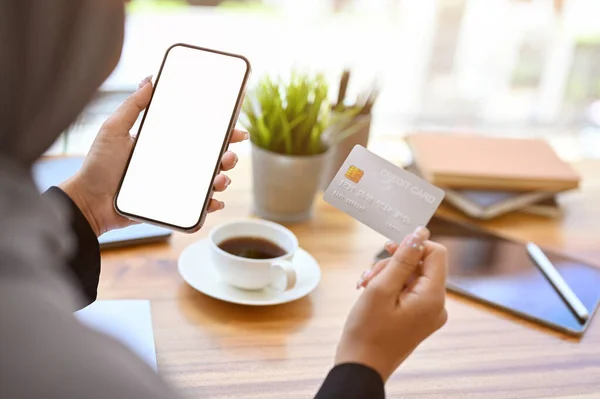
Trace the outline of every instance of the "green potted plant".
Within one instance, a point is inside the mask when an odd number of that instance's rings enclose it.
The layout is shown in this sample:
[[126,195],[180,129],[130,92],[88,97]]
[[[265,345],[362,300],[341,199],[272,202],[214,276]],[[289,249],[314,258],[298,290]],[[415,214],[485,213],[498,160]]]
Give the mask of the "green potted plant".
[[255,89],[248,94],[244,103],[241,122],[249,133],[252,149],[254,211],[257,216],[279,222],[297,222],[307,219],[312,215],[314,198],[320,184],[328,147],[323,138],[329,124],[331,106],[328,100],[328,86],[323,75],[292,73],[289,80],[275,79],[266,76],[259,81]]
[[332,120],[336,121],[328,130],[325,138],[330,149],[322,180],[322,189],[326,189],[349,154],[354,146],[358,144],[367,147],[369,139],[372,116],[372,110],[379,93],[376,86],[370,87],[362,93],[353,101],[347,98],[347,92],[351,74],[349,70],[345,70],[340,79],[337,101],[332,107]]

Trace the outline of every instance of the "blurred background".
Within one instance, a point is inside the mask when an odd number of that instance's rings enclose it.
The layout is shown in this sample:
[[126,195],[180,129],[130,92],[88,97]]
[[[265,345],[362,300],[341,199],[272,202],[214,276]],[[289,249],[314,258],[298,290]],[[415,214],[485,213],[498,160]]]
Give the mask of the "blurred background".
[[353,75],[349,90],[351,94],[375,80],[383,88],[373,111],[370,148],[384,156],[408,150],[384,144],[386,137],[403,135],[414,130],[467,131],[506,136],[544,136],[565,159],[600,156],[600,3],[596,0],[213,0],[134,0],[128,6],[125,43],[120,64],[102,87],[96,98],[66,134],[50,149],[49,153],[85,154],[102,122],[146,75],[156,74],[165,51],[173,43],[182,42],[239,53],[249,57],[253,67],[253,82],[266,73],[286,76],[293,68],[326,73],[334,97],[342,70],[349,67]]

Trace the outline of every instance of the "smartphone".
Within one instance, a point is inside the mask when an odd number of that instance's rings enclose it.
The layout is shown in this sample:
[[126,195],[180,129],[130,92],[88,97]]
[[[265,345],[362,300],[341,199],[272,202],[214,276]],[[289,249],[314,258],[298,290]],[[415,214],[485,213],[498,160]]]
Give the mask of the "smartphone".
[[249,61],[244,56],[183,44],[175,44],[167,49],[155,81],[151,100],[143,115],[135,141],[114,200],[114,207],[118,213],[130,219],[188,233],[196,231],[203,225],[213,192],[213,181],[219,172],[221,158],[226,150],[240,111],[251,70]]
[[[528,255],[525,243],[515,241],[499,236],[475,226],[434,216],[428,225],[431,232],[431,239],[446,246],[449,258],[448,269],[447,290],[504,311],[530,321],[572,336],[583,336],[600,304],[600,268],[585,263],[557,252],[542,248],[545,254],[587,309],[590,315],[586,321],[582,322],[576,316]],[[389,257],[385,250],[378,254],[378,259]]]

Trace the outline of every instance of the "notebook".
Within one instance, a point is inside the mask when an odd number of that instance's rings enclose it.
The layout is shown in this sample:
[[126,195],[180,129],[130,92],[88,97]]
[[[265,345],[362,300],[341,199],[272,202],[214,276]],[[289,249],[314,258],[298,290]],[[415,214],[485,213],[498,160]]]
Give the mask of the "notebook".
[[104,300],[95,302],[74,314],[80,322],[91,328],[111,337],[121,342],[141,358],[153,369],[157,372],[157,362],[151,316],[150,304],[149,300]]
[[549,144],[540,139],[502,138],[468,134],[430,133],[423,132],[410,135],[406,139],[414,157],[414,161],[425,179],[433,184],[450,188],[503,190],[514,191],[552,191],[557,192],[577,188],[580,180],[578,173],[568,164],[560,159]]
[[[488,220],[510,212],[517,211],[551,217],[557,216],[559,208],[555,197],[556,193],[552,192],[532,191],[515,191],[452,189],[444,187],[446,194],[444,201],[457,208],[469,216],[474,218]],[[405,169],[419,176],[421,175],[419,170],[414,164],[410,164]]]
[[[125,228],[111,231],[104,234],[99,237],[100,248],[105,249],[117,247],[129,246],[166,241],[173,234],[170,230],[152,225],[146,224],[136,224]],[[39,161],[33,166],[33,176],[38,189],[42,192],[53,186],[57,185],[77,172],[83,163],[84,157],[63,157],[59,158],[52,158]]]

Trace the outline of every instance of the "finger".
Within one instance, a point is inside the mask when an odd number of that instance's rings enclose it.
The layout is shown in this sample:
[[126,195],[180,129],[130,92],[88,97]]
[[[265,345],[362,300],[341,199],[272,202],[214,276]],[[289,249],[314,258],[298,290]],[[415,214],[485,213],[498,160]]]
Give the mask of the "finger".
[[385,244],[385,249],[391,256],[397,250],[400,245],[392,241],[389,241],[389,242]]
[[422,293],[435,291],[444,293],[447,279],[448,258],[447,249],[441,244],[429,241],[425,245],[422,270],[419,276],[412,285],[411,291],[418,293]]
[[404,288],[403,292],[407,292],[413,290],[415,284],[419,277],[422,275],[423,271],[423,260],[421,260],[418,265],[415,271],[409,278]]
[[[371,270],[365,271],[361,276],[357,285],[357,289],[362,287],[366,287],[388,264],[391,259],[391,257],[379,261],[373,266]],[[410,276],[405,286],[405,287],[410,286],[420,273],[418,272],[424,261],[420,260],[417,267],[416,271]]]
[[152,94],[152,88],[151,77],[146,77],[140,84],[138,90],[128,97],[106,121],[104,122],[102,130],[110,133],[121,134],[129,134],[129,130],[132,128],[140,114],[149,104]]
[[392,295],[397,295],[402,291],[409,278],[415,271],[424,254],[424,243],[429,237],[430,233],[428,229],[420,226],[415,230],[405,242],[405,245],[401,246],[395,251],[386,267],[374,278],[372,279],[372,283],[379,289]]
[[212,198],[208,209],[208,213],[210,213],[221,210],[223,209],[225,205],[224,202],[213,199]]
[[391,258],[387,258],[378,261],[374,264],[370,270],[363,272],[357,283],[357,289],[362,287],[366,287],[369,281],[382,270],[384,269],[389,262]]
[[388,241],[390,242],[386,243],[385,248],[391,256],[399,247],[400,247],[406,244],[407,240],[411,237],[411,235],[407,235],[400,244],[397,244],[397,243],[393,241]]
[[235,143],[243,141],[248,139],[250,135],[246,132],[241,130],[235,129],[234,130],[231,136],[230,143]]
[[227,176],[222,174],[218,174],[215,179],[213,185],[213,187],[214,191],[218,192],[222,192],[223,191],[228,187],[231,182],[230,178]]
[[230,170],[234,168],[238,161],[238,157],[237,156],[234,152],[228,151],[223,155],[221,162],[221,170],[226,171]]

